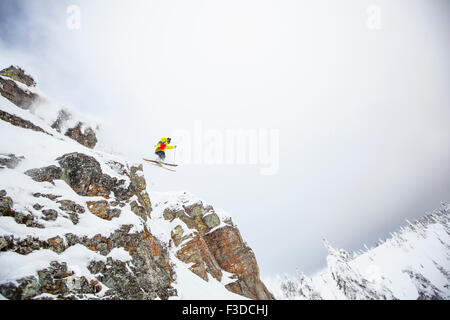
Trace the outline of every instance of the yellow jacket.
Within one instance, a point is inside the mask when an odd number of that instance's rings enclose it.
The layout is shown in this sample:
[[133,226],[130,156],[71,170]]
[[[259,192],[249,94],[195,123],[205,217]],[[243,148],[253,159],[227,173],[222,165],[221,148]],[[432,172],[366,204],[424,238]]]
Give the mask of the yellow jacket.
[[157,145],[155,145],[156,149],[155,151],[164,151],[166,149],[173,149],[176,147],[174,146],[168,146],[168,142],[167,138],[161,138]]

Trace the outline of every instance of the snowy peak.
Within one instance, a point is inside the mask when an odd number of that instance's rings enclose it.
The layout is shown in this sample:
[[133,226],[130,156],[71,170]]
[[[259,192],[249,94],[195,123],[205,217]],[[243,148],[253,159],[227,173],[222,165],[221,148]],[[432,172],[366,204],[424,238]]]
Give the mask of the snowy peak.
[[450,204],[443,203],[440,208],[413,223],[409,222],[390,238],[365,252],[350,254],[344,250],[333,248],[329,242],[324,240],[325,247],[329,250],[326,269],[312,278],[307,278],[301,273],[295,278],[284,277],[271,281],[269,287],[277,299],[312,299],[310,292],[316,292],[315,298],[319,296],[324,299],[450,299]]

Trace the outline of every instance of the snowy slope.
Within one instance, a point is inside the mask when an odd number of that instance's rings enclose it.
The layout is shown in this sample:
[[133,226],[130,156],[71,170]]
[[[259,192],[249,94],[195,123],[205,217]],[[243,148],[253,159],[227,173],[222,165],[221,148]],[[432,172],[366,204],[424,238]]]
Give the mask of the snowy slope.
[[[23,223],[18,223],[13,216],[0,216],[0,246],[4,244],[6,239],[13,239],[17,243],[29,240],[38,243],[48,243],[56,241],[57,237],[62,237],[63,247],[67,245],[67,240],[63,235],[70,234],[80,238],[110,237],[124,225],[133,225],[129,233],[137,233],[149,230],[167,250],[174,273],[172,286],[177,292],[169,299],[247,299],[226,289],[225,285],[235,280],[229,278],[233,275],[223,270],[223,280],[219,281],[211,277],[207,282],[189,270],[190,265],[178,260],[175,247],[169,248],[170,236],[175,223],[164,219],[161,209],[168,203],[173,207],[188,202],[182,193],[151,193],[153,211],[152,218],[145,221],[134,213],[130,203],[121,208],[120,216],[107,221],[91,213],[86,201],[104,201],[104,198],[97,196],[85,197],[78,194],[63,180],[37,182],[24,173],[28,170],[54,165],[58,166],[57,158],[65,154],[77,152],[95,158],[101,166],[101,172],[111,177],[124,180],[124,187],[130,186],[130,179],[119,172],[110,163],[118,163],[130,168],[136,164],[128,159],[102,151],[117,142],[108,140],[107,135],[102,134],[100,125],[88,117],[70,110],[73,119],[63,124],[68,128],[81,121],[96,129],[97,136],[101,139],[100,143],[93,149],[84,146],[51,127],[57,118],[60,107],[46,98],[42,99],[29,110],[19,108],[0,95],[0,110],[21,118],[38,126],[45,132],[39,132],[16,126],[0,119],[0,157],[7,159],[11,153],[22,159],[15,168],[0,168],[0,189],[7,193],[2,195],[3,204],[9,199],[13,199],[13,211],[29,213],[42,227],[31,227]],[[80,244],[71,245],[60,253],[48,248],[34,248],[29,254],[23,254],[9,250],[7,246],[0,247],[0,285],[9,283],[19,285],[18,279],[30,276],[41,277],[38,271],[47,268],[51,262],[65,263],[77,281],[82,277],[97,284],[96,276],[88,269],[88,265],[97,261],[105,263],[110,259],[124,263],[127,268],[133,267],[130,254],[121,247],[114,248],[106,255]],[[63,213],[57,203],[45,197],[36,198],[35,193],[57,195],[59,199],[64,199],[80,205],[84,211],[76,225]],[[101,291],[94,294],[84,294],[82,298],[103,298],[108,289],[107,283],[101,283]],[[57,211],[60,215],[54,220],[46,221],[40,208]],[[45,96],[36,89],[31,89],[17,82],[18,87],[38,93],[41,98]],[[46,293],[32,298],[56,298],[54,294]],[[149,173],[144,170],[143,177],[150,181]],[[221,221],[219,228],[226,225]],[[28,287],[36,284],[32,281]],[[0,299],[6,298],[0,294]]]
[[277,299],[308,299],[312,297],[304,294],[305,281],[322,299],[406,299],[410,300],[421,299],[450,299],[450,205],[442,204],[441,208],[414,223],[410,223],[384,242],[366,252],[350,254],[342,250],[336,250],[327,244],[329,252],[327,268],[310,279],[304,280],[305,276],[300,273],[297,278],[279,277],[266,282]]
[[[21,90],[35,94],[39,97],[28,110],[26,110],[19,108],[2,96],[2,110],[16,114],[24,119],[29,120],[39,126],[46,125],[49,127],[56,122],[62,111],[66,113],[66,117],[64,121],[61,122],[59,131],[64,132],[69,128],[75,127],[80,122],[82,131],[88,127],[94,128],[98,132],[101,126],[99,120],[91,116],[78,112],[75,110],[64,106],[56,102],[50,98],[37,87],[31,88],[17,81],[13,81]],[[1,79],[11,81],[11,79],[4,76],[0,76]],[[49,132],[57,131],[53,129],[45,131]]]

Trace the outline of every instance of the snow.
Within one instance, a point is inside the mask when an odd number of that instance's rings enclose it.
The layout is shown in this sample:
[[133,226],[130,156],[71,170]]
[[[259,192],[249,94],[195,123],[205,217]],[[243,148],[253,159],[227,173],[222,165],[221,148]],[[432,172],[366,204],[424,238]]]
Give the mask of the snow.
[[220,282],[210,276],[208,282],[205,281],[193,273],[188,269],[190,265],[182,262],[175,257],[173,253],[171,253],[171,260],[176,262],[174,269],[176,273],[177,277],[173,285],[173,287],[178,291],[178,296],[172,297],[169,300],[182,300],[186,299],[193,300],[247,300],[249,299],[229,291],[224,288],[225,284],[229,283],[229,274],[223,276],[223,280]]
[[[169,250],[171,261],[175,262],[175,270],[177,277],[173,287],[177,289],[178,295],[170,299],[215,300],[229,300],[227,299],[241,300],[246,298],[228,291],[224,286],[237,280],[230,278],[234,275],[222,269],[222,281],[218,281],[213,277],[209,275],[208,283],[187,269],[191,266],[181,261],[176,258],[176,251],[191,239],[187,239],[176,247],[172,246]],[[189,206],[201,202],[204,207],[211,205],[199,197],[184,191],[176,192],[156,192],[150,192],[150,198],[152,202],[152,219],[148,220],[147,224],[154,235],[168,246],[171,240],[171,231],[178,225],[183,228],[184,235],[188,235],[195,232],[195,230],[189,229],[181,219],[175,219],[171,222],[164,219],[163,214],[166,209],[175,210],[173,211],[183,210],[183,206]],[[230,217],[222,210],[213,209],[219,217],[222,223],[214,229],[222,227],[226,225],[223,221]]]
[[109,254],[106,256],[111,258],[114,260],[118,260],[124,262],[126,262],[132,260],[132,258],[130,254],[125,250],[122,248],[113,248]]
[[0,75],[0,78],[4,79],[2,80],[7,80],[14,81],[18,87],[24,91],[29,92],[31,91],[32,92],[28,86],[20,82],[16,81],[13,79],[6,76],[4,76]]
[[[1,190],[6,190],[8,196],[13,199],[13,210],[33,214],[45,228],[32,228],[16,223],[13,217],[0,217],[0,236],[12,236],[16,239],[36,238],[43,241],[69,233],[91,238],[99,234],[106,237],[124,225],[133,225],[130,233],[142,231],[146,227],[164,244],[168,246],[171,240],[171,231],[178,225],[182,226],[185,236],[194,232],[178,219],[171,222],[164,219],[163,214],[166,208],[172,209],[201,202],[205,206],[210,205],[203,200],[187,192],[149,192],[152,205],[152,218],[145,222],[131,211],[130,204],[122,208],[120,216],[109,221],[97,217],[88,210],[86,202],[104,200],[100,197],[83,197],[78,195],[62,179],[51,182],[36,182],[23,173],[28,170],[58,164],[56,159],[64,154],[78,152],[94,157],[100,164],[102,172],[112,177],[125,180],[125,188],[130,182],[129,178],[121,174],[121,167],[117,163],[128,167],[135,164],[138,159],[133,159],[106,152],[115,144],[110,138],[106,137],[100,126],[90,118],[70,110],[72,117],[62,129],[75,126],[79,120],[96,130],[96,134],[99,141],[95,149],[89,149],[50,127],[58,116],[61,106],[47,98],[39,89],[25,88],[44,97],[29,110],[20,109],[5,98],[0,96],[0,109],[29,121],[40,127],[49,134],[18,127],[4,121],[0,121],[0,135],[5,138],[0,141],[0,155],[12,154],[25,157],[15,169],[0,169]],[[131,255],[123,248],[114,248],[106,257],[79,244],[67,248],[61,255],[49,249],[41,249],[25,255],[9,251],[0,253],[0,283],[13,282],[23,277],[33,275],[37,276],[37,271],[48,268],[51,261],[66,262],[69,270],[74,271],[76,276],[84,276],[89,280],[94,278],[87,268],[91,261],[105,261],[110,258],[130,263]],[[223,270],[222,282],[210,276],[207,282],[189,270],[189,266],[176,258],[176,249],[173,245],[169,250],[170,261],[174,264],[176,280],[173,284],[179,294],[171,299],[246,299],[229,291],[223,286],[234,281],[233,275]],[[78,215],[80,221],[75,225],[68,219],[64,218],[57,201],[70,200],[85,208],[85,212]],[[43,214],[33,208],[34,203],[59,212],[56,221],[45,221],[41,219]],[[216,208],[214,212],[219,216],[221,223],[217,228],[225,226],[224,220],[230,217],[225,211]],[[58,196],[56,201],[41,197],[33,197],[34,193],[51,194]],[[146,181],[152,181],[149,172],[137,173],[145,177]],[[54,295],[46,294],[39,297],[54,299]],[[102,284],[103,289],[98,296],[102,296],[108,287]],[[22,84],[16,83],[22,88]]]
[[[171,192],[158,192],[154,191],[149,193],[152,201],[153,207],[152,217],[160,219],[164,219],[163,214],[165,209],[169,209],[176,212],[176,211],[183,210],[183,206],[190,206],[195,204],[202,203],[203,207],[213,206],[212,204],[197,196],[185,191]],[[210,231],[210,232],[228,225],[224,221],[232,217],[224,210],[216,207],[214,207],[214,211],[205,214],[205,216],[214,213],[219,217],[221,224]],[[146,177],[147,181],[149,181],[150,177]]]
[[62,253],[58,254],[52,250],[44,249],[38,250],[26,255],[22,255],[14,252],[2,252],[0,256],[0,283],[12,282],[23,277],[33,275],[37,277],[37,271],[47,268],[49,266],[49,262],[56,261],[60,263],[65,262],[67,263],[68,269],[74,271],[79,276],[84,276],[88,279],[93,278],[87,267],[91,261],[102,261],[106,262],[106,258],[98,253],[90,250],[81,244],[78,244],[70,247]]
[[447,256],[448,254],[440,241],[441,240],[450,245],[450,237],[445,231],[443,225],[435,224],[427,227],[425,238],[421,238],[419,234],[412,232],[404,233],[404,238],[405,244],[395,245],[392,240],[385,244],[371,250],[355,259],[351,264],[355,269],[369,277],[375,272],[379,273],[379,278],[384,277],[395,296],[401,299],[417,299],[417,292],[408,275],[404,273],[404,270],[411,269],[417,271],[428,279],[441,290],[449,292],[444,286],[449,284],[448,281],[436,267],[433,261],[445,267],[449,270],[450,266]]
[[14,126],[4,121],[0,121],[0,135],[8,138],[1,140],[0,149],[1,154],[12,154],[25,157],[14,170],[4,169],[0,172],[1,188],[6,190],[8,194],[14,201],[13,209],[25,212],[29,211],[37,216],[41,215],[31,207],[36,203],[43,205],[47,209],[54,209],[58,211],[59,205],[55,202],[45,198],[34,198],[32,193],[54,194],[62,197],[57,200],[72,200],[85,208],[85,213],[79,215],[80,221],[75,227],[70,221],[59,216],[56,221],[41,222],[45,225],[46,229],[29,228],[21,224],[16,224],[11,217],[0,217],[0,236],[13,235],[17,238],[24,238],[31,236],[44,240],[69,232],[81,236],[91,237],[98,234],[108,236],[124,224],[134,224],[133,231],[140,231],[143,227],[141,220],[132,212],[129,206],[123,207],[121,216],[108,221],[91,214],[86,205],[86,201],[93,201],[104,200],[100,197],[82,197],[78,195],[63,181],[57,180],[52,184],[48,182],[39,183],[34,181],[28,176],[23,174],[26,170],[52,165],[58,165],[56,158],[68,153],[79,152],[95,157],[99,162],[104,173],[125,180],[125,187],[129,184],[129,180],[126,176],[120,175],[105,162],[112,161],[122,163],[123,159],[97,150],[93,150],[83,146],[53,129],[47,124],[29,112],[16,107],[3,97],[0,97],[0,109],[30,121],[39,126],[44,130],[54,135],[53,137],[46,134]]
[[[417,222],[413,224],[406,222],[410,226],[402,228],[399,232],[393,233],[391,238],[382,242],[376,247],[359,254],[348,262],[352,274],[341,275],[351,277],[360,276],[368,281],[367,285],[374,289],[380,294],[388,289],[396,299],[414,300],[418,298],[419,294],[417,287],[406,271],[411,271],[420,275],[429,280],[432,285],[442,292],[445,299],[450,299],[450,280],[448,276],[450,269],[450,238],[448,227],[449,206],[444,206],[445,213],[438,219],[431,217],[430,221],[435,221],[427,224]],[[331,273],[333,269],[335,261],[328,256],[328,268],[312,276],[311,282],[315,290],[320,294],[323,299],[349,299],[338,287]],[[298,282],[296,278],[284,279],[279,276],[272,279],[266,279],[265,283],[277,299],[287,299],[281,287],[288,280]],[[297,295],[296,299],[303,299]]]
[[57,296],[52,294],[46,293],[44,293],[35,297],[36,300],[42,299],[42,300],[44,299],[53,300],[57,299]]
[[[10,154],[24,158],[15,169],[0,169],[1,188],[14,200],[13,209],[22,212],[28,212],[41,219],[42,213],[33,208],[33,204],[41,204],[46,209],[54,209],[61,213],[57,202],[44,197],[36,198],[32,193],[53,194],[59,196],[57,200],[70,200],[84,207],[85,212],[79,215],[79,221],[77,225],[59,215],[55,221],[38,220],[45,228],[30,228],[18,223],[11,217],[0,217],[0,236],[14,236],[17,240],[32,237],[44,240],[70,233],[80,236],[93,237],[98,234],[107,237],[123,225],[133,225],[130,233],[142,231],[146,227],[168,248],[170,260],[173,264],[176,278],[173,285],[179,294],[171,299],[247,299],[228,290],[223,286],[234,281],[232,274],[222,270],[223,276],[221,282],[210,276],[207,282],[189,270],[190,265],[178,260],[175,253],[184,243],[176,247],[170,246],[172,229],[181,225],[185,236],[194,233],[180,218],[168,222],[163,216],[166,209],[177,211],[194,204],[202,203],[203,207],[211,205],[204,200],[185,191],[169,192],[149,192],[152,205],[152,218],[145,222],[132,212],[129,204],[121,209],[121,215],[109,221],[97,217],[88,210],[86,202],[104,200],[100,197],[80,197],[62,180],[38,183],[23,173],[27,170],[57,164],[56,158],[68,153],[79,152],[96,158],[104,174],[125,180],[125,188],[130,182],[129,178],[121,174],[121,163],[125,167],[139,163],[140,159],[128,157],[120,154],[115,146],[119,133],[106,132],[97,120],[54,102],[37,88],[30,88],[15,81],[20,88],[37,94],[42,98],[28,110],[20,109],[0,95],[0,109],[29,121],[43,129],[48,134],[18,127],[0,120],[0,157]],[[447,217],[447,226],[435,219],[435,223],[407,222],[407,226],[376,247],[354,255],[345,265],[352,275],[367,280],[369,286],[381,292],[387,288],[398,299],[416,299],[419,294],[418,289],[407,273],[412,272],[422,275],[450,299],[450,253],[450,236]],[[51,250],[43,249],[24,255],[9,251],[0,253],[0,284],[31,275],[37,275],[37,271],[48,267],[51,261],[66,262],[69,270],[74,271],[76,276],[84,276],[89,280],[94,278],[87,268],[91,261],[104,261],[108,258],[125,262],[132,260],[130,254],[123,248],[115,248],[106,256],[90,250],[79,243],[59,254]],[[334,255],[328,258],[329,267],[308,279],[288,279],[298,284],[309,286],[325,299],[348,299],[346,295],[338,288],[331,272],[339,262]],[[95,130],[98,141],[95,150],[85,147],[51,127],[61,110],[66,110],[72,117],[62,125],[61,132],[82,122],[82,131],[89,127]],[[288,278],[279,277],[264,280],[270,291],[279,299],[287,298],[280,285]],[[226,226],[230,215],[223,209],[215,208],[205,215],[216,213],[221,223],[210,232]],[[148,171],[137,174],[145,177],[146,181],[153,181]],[[100,297],[108,288],[103,283]],[[41,298],[56,298],[47,294]],[[7,300],[1,294],[0,300]],[[296,296],[301,299],[306,297]]]
[[[181,226],[185,236],[195,232],[179,219],[168,221],[163,216],[166,209],[177,211],[191,205],[200,203],[205,207],[212,205],[202,199],[185,191],[169,192],[149,192],[152,205],[152,218],[145,222],[132,212],[129,204],[121,209],[121,216],[108,221],[95,216],[88,210],[86,202],[104,200],[100,197],[80,197],[62,180],[38,183],[23,173],[27,170],[57,164],[56,158],[68,153],[79,152],[96,158],[104,174],[125,180],[125,188],[130,182],[129,178],[121,174],[121,167],[118,163],[127,167],[139,163],[139,159],[124,156],[114,150],[116,136],[106,133],[95,119],[66,108],[52,101],[36,88],[31,89],[20,83],[16,82],[20,88],[39,94],[41,98],[29,111],[18,108],[5,98],[0,96],[0,109],[29,121],[43,129],[48,134],[14,126],[4,121],[0,121],[0,157],[10,154],[24,158],[15,169],[0,169],[1,186],[14,201],[13,209],[22,212],[28,212],[41,219],[42,213],[32,207],[38,203],[46,209],[54,209],[61,213],[58,203],[44,197],[36,198],[32,193],[53,194],[58,196],[58,200],[70,200],[84,207],[85,212],[79,215],[79,221],[77,225],[59,215],[55,221],[38,220],[45,228],[30,228],[18,223],[11,217],[0,217],[0,236],[14,236],[17,240],[32,237],[44,240],[70,233],[80,236],[94,237],[99,234],[106,237],[126,224],[133,226],[129,233],[142,231],[146,226],[167,248],[177,278],[173,284],[179,294],[174,299],[246,299],[229,291],[223,286],[234,281],[231,274],[222,270],[223,276],[221,282],[210,276],[207,282],[189,270],[190,265],[176,259],[176,252],[184,243],[177,248],[171,245],[171,231],[177,226]],[[420,293],[406,271],[420,274],[450,298],[449,259],[450,238],[448,227],[436,220],[435,223],[407,222],[408,226],[393,234],[391,239],[384,241],[378,246],[353,256],[345,267],[354,275],[367,280],[369,286],[381,292],[387,288],[398,299],[416,299]],[[89,280],[94,278],[87,268],[91,261],[104,261],[108,258],[128,262],[133,259],[124,248],[115,248],[106,256],[90,250],[80,243],[58,254],[51,250],[43,249],[24,255],[13,252],[0,252],[0,284],[31,275],[36,275],[37,271],[48,267],[51,261],[66,262],[69,270],[75,271],[76,276],[84,276]],[[338,262],[335,257],[329,257],[329,267],[308,279],[304,277],[296,283],[313,288],[323,299],[348,299],[346,295],[338,288],[331,272]],[[51,128],[61,109],[67,109],[71,116],[70,120],[65,122],[61,132],[82,122],[82,130],[90,127],[95,130],[99,142],[94,149],[90,149]],[[287,298],[280,286],[287,278],[278,277],[264,281],[277,299]],[[206,214],[217,213],[221,224],[210,231],[227,226],[225,222],[231,217],[225,210],[216,207]],[[153,181],[147,170],[137,175],[145,177],[146,181]],[[108,288],[103,283],[100,297]],[[56,298],[45,294],[44,298]],[[0,295],[0,300],[6,299]]]
[[[211,205],[199,197],[185,191],[173,192],[158,192],[154,191],[149,193],[152,204],[152,214],[151,212],[152,219],[146,223],[154,235],[158,237],[161,241],[167,245],[171,242],[171,231],[177,226],[181,226],[183,230],[183,235],[188,236],[196,231],[191,229],[180,219],[176,219],[172,222],[165,220],[163,215],[165,210],[168,209],[175,211],[183,210],[183,206],[188,206],[199,203],[201,202],[204,207]],[[228,226],[224,221],[231,217],[223,210],[214,208],[214,212],[206,213],[205,216],[214,213],[220,218],[220,224],[209,231],[208,234],[222,227]],[[146,180],[149,181],[150,177],[146,177]],[[181,246],[186,243],[182,242],[179,246]]]
[[32,194],[38,192],[45,194],[47,193],[62,196],[57,200],[70,200],[75,202],[85,208],[85,212],[79,215],[79,223],[75,225],[70,221],[59,216],[56,221],[41,222],[47,227],[43,229],[37,228],[29,228],[22,224],[15,223],[13,217],[0,217],[0,235],[3,236],[13,235],[17,238],[25,238],[29,236],[35,237],[44,240],[69,232],[79,236],[85,236],[92,237],[98,234],[107,237],[122,225],[127,224],[132,224],[135,231],[139,231],[143,230],[143,224],[138,216],[133,213],[129,205],[124,207],[120,216],[109,221],[100,218],[91,213],[87,208],[86,201],[93,201],[104,200],[100,197],[82,197],[77,194],[64,182],[60,180],[56,180],[54,186],[50,183],[39,183],[34,181],[29,177],[16,170],[5,170],[1,172],[2,182],[2,188],[6,189],[9,195],[14,201],[13,209],[20,211],[32,211],[37,212],[31,206],[36,203],[43,205],[45,209],[54,209],[58,211],[59,205],[55,202],[42,197],[36,199]]
[[[68,121],[64,123],[61,131],[64,132],[69,128],[76,126],[81,121],[85,127],[88,126],[94,128],[98,126],[92,118],[72,110],[69,111],[69,108],[63,107],[49,98],[37,87],[31,88],[19,82],[7,77],[1,77],[4,79],[14,81],[17,86],[24,91],[34,93],[39,95],[39,99],[31,106],[30,110],[25,110],[18,108],[5,98],[2,99],[7,102],[6,103],[2,101],[2,109],[7,112],[16,114],[22,118],[31,121],[40,127],[44,124],[50,126],[55,122],[59,115],[59,111],[63,109],[68,111],[72,116]],[[5,106],[8,109],[4,109]]]

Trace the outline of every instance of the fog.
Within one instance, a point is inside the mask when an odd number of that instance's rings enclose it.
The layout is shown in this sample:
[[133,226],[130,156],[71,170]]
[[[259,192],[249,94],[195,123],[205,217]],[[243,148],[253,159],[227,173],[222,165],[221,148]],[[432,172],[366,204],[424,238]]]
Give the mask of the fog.
[[[196,124],[201,124],[204,134],[192,141],[202,146],[210,144],[208,133],[219,135],[231,130],[271,130],[278,133],[278,170],[268,175],[261,174],[261,163],[208,164],[203,161],[182,162],[176,174],[145,166],[153,178],[148,184],[151,190],[164,191],[186,190],[229,212],[256,255],[263,278],[299,269],[310,275],[325,266],[326,251],[321,239],[326,238],[335,246],[356,251],[387,236],[407,219],[412,220],[439,206],[440,201],[450,201],[450,112],[449,75],[450,3],[445,0],[349,1],[240,0],[216,1],[61,1],[1,0],[0,5],[0,69],[13,64],[21,66],[35,77],[41,90],[63,104],[104,121],[106,131],[117,140],[114,150],[134,159],[151,156],[158,138],[182,132],[194,133]],[[72,5],[79,9],[79,28],[71,26],[74,12],[66,9]],[[168,160],[174,160],[175,153],[168,151]],[[183,151],[183,140],[175,141]]]

